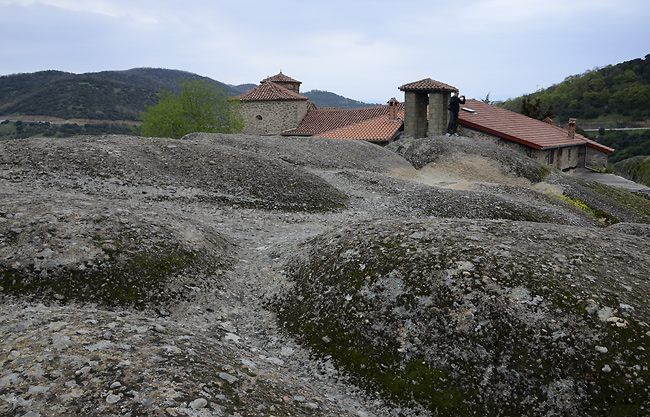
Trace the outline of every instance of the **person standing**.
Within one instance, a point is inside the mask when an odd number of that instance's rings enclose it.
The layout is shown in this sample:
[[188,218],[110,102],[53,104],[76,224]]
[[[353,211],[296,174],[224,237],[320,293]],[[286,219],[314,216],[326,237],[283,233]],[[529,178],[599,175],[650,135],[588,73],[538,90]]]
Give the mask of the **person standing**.
[[460,104],[465,104],[465,96],[463,95],[459,97],[458,92],[459,91],[455,91],[450,99],[448,108],[450,115],[446,136],[451,136],[449,135],[457,136],[457,122],[460,108]]

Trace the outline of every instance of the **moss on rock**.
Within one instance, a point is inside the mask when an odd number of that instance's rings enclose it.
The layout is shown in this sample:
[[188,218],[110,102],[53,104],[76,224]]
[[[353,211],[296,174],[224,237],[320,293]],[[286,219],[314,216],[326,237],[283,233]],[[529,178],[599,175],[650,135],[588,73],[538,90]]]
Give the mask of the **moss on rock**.
[[[317,238],[306,245],[307,257],[292,263],[287,273],[296,285],[272,304],[282,325],[321,355],[328,358],[370,392],[380,392],[384,397],[406,407],[422,407],[439,416],[488,415],[514,416],[529,415],[642,415],[650,406],[648,355],[650,351],[650,315],[645,300],[650,292],[646,267],[650,261],[643,249],[629,240],[613,235],[607,239],[640,263],[631,268],[624,259],[606,257],[594,231],[565,227],[531,227],[524,223],[453,221],[418,222],[380,221],[352,225],[343,230]],[[636,295],[613,292],[621,285],[634,285]]]

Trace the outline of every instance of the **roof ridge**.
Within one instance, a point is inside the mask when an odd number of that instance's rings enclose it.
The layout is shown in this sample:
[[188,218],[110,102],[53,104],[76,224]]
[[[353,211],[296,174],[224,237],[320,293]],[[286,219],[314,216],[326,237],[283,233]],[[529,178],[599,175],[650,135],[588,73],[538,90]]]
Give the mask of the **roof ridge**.
[[248,91],[240,95],[235,97],[242,101],[261,101],[284,100],[308,100],[309,98],[298,93],[292,91],[272,81],[266,81]]
[[431,92],[435,91],[448,92],[457,92],[458,89],[450,85],[434,80],[430,78],[424,78],[424,79],[410,83],[405,84],[399,87],[399,90],[404,91],[427,91]]
[[294,79],[284,74],[283,74],[281,70],[279,73],[273,76],[267,78],[261,81],[261,83],[268,82],[268,81],[275,82],[279,82],[296,83],[301,84],[301,82]]

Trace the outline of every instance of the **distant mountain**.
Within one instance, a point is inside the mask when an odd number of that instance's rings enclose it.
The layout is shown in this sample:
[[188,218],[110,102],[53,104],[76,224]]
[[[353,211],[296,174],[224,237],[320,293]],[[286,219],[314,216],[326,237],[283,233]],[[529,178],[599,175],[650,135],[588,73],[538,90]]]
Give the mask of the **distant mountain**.
[[227,85],[230,87],[234,90],[238,92],[237,95],[245,93],[257,86],[257,84],[253,84],[249,83],[250,84],[232,85]]
[[185,71],[150,68],[137,68],[124,71],[107,71],[95,73],[76,74],[58,71],[43,71],[30,74],[14,74],[0,77],[0,115],[49,116],[66,119],[115,120],[136,120],[139,114],[148,107],[157,103],[157,94],[164,88],[177,89],[180,81],[201,79],[220,89],[229,96],[241,94],[239,90],[223,83]]
[[350,109],[377,106],[381,104],[377,104],[365,103],[360,101],[349,99],[331,92],[316,90],[312,90],[307,92],[302,92],[301,94],[308,97],[318,108],[329,107],[334,107],[344,109]]
[[[566,124],[569,118],[577,118],[579,127],[620,127],[638,125],[650,126],[650,53],[645,58],[641,58],[567,77],[563,82],[525,96],[511,99],[499,104],[503,107],[516,112],[520,112],[522,102],[525,97],[534,103],[539,99],[542,114],[552,105],[555,123]],[[590,121],[597,122],[594,126]]]

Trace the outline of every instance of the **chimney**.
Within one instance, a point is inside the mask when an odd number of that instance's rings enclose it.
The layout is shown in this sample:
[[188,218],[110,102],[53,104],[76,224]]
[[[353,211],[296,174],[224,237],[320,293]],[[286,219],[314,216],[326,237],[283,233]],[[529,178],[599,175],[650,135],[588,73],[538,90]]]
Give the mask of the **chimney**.
[[573,139],[575,137],[576,120],[575,118],[571,118],[569,119],[568,136]]
[[549,117],[547,117],[542,121],[547,124],[552,125],[553,120]]
[[398,120],[397,119],[397,112],[398,104],[399,102],[393,97],[388,101],[389,111],[389,120],[394,121]]

